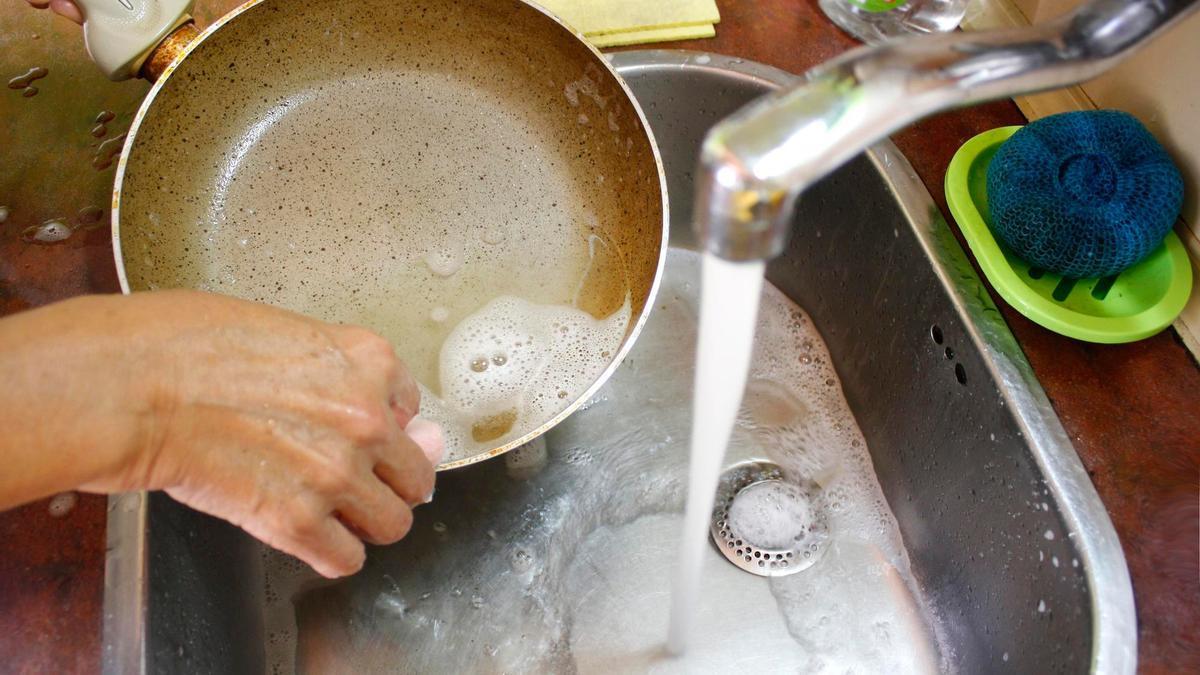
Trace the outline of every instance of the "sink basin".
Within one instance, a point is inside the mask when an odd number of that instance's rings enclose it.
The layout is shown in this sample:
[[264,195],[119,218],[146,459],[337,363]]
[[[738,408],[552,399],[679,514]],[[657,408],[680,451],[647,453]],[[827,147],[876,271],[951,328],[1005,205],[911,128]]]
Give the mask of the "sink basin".
[[[684,492],[694,316],[672,295],[687,287],[686,253],[674,253],[656,310],[631,355],[597,397],[538,443],[485,463],[440,475],[435,503],[420,508],[411,536],[394,546],[371,549],[365,570],[349,579],[329,583],[226,524],[180,506],[162,494],[128,494],[110,499],[103,663],[106,672],[489,672],[796,671],[839,665],[816,658],[781,606],[779,581],[739,571],[712,548],[705,563],[704,616],[695,643],[704,663],[675,661],[662,654],[668,589]],[[882,645],[924,631],[934,638],[927,669],[955,672],[1133,672],[1137,653],[1133,597],[1123,555],[1103,506],[1022,353],[924,187],[894,146],[884,142],[814,187],[800,199],[791,247],[768,267],[768,281],[806,311],[819,329],[904,543],[916,626],[835,624],[829,633],[850,643],[869,630]],[[668,173],[674,249],[691,250],[692,170],[704,130],[748,101],[788,82],[793,76],[762,65],[696,52],[635,51],[612,56],[647,113]],[[845,546],[789,580],[856,554]],[[728,463],[766,459],[735,442]],[[904,584],[863,579],[864,588],[902,589]],[[579,610],[603,605],[607,614]]]

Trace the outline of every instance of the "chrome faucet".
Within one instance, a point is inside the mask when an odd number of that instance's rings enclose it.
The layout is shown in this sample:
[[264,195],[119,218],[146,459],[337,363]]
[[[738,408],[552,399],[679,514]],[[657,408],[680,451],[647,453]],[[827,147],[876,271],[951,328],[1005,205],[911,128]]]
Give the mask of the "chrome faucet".
[[877,141],[932,113],[994,99],[1071,85],[1095,77],[1200,7],[1200,0],[1093,0],[1058,20],[1024,29],[939,35],[898,41],[856,49],[809,72],[804,82],[759,99],[717,124],[707,135],[702,148],[697,183],[696,226],[703,249],[729,260],[756,260],[777,257],[787,244],[793,208],[799,193]]

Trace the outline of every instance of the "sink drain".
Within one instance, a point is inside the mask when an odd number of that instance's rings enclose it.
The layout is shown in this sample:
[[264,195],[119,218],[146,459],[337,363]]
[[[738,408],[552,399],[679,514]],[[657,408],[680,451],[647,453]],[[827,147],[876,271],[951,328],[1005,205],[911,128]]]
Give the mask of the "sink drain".
[[828,527],[819,499],[819,486],[807,480],[798,484],[784,480],[781,469],[776,465],[763,462],[751,462],[734,466],[723,474],[718,489],[710,530],[715,544],[728,560],[743,570],[762,576],[783,576],[801,571],[812,565],[825,550],[828,540]]

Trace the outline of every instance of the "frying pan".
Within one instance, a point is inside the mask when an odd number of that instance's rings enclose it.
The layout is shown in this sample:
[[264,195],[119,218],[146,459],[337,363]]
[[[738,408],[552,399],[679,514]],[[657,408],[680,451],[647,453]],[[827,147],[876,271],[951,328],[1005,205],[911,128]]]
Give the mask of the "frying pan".
[[[77,0],[85,14],[85,38],[92,57],[112,80],[140,76],[156,81],[133,121],[119,161],[113,192],[113,245],[120,284],[125,293],[162,288],[197,288],[269,303],[330,321],[363,324],[391,339],[427,392],[421,413],[436,419],[462,416],[437,398],[446,361],[438,349],[456,327],[501,295],[534,308],[553,306],[581,311],[607,330],[611,345],[584,344],[572,366],[541,378],[563,376],[556,403],[510,417],[490,415],[456,442],[440,470],[473,463],[526,443],[555,425],[593,395],[627,353],[647,316],[665,260],[668,220],[664,172],[648,127],[628,88],[600,54],[560,21],[534,4],[512,0],[251,0],[200,33],[189,19],[191,0]],[[522,367],[480,352],[471,367]]]

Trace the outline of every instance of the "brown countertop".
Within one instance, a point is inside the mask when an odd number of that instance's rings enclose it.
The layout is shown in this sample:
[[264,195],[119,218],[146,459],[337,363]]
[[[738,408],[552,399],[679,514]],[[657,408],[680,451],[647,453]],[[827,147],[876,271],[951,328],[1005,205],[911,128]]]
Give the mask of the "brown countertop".
[[[1105,346],[1072,341],[1037,326],[999,301],[1006,320],[1026,353],[1106,505],[1123,544],[1133,580],[1139,623],[1139,671],[1146,673],[1200,671],[1200,459],[1200,369],[1172,330],[1131,345]],[[92,672],[99,670],[105,511],[103,498],[84,496],[67,516],[52,518],[44,501],[0,515],[0,671],[21,673]],[[822,17],[814,0],[718,0],[722,18],[714,39],[660,45],[665,48],[699,49],[752,59],[798,73],[856,44]],[[78,234],[60,246],[40,247],[23,243],[16,223],[0,224],[0,313],[9,313],[78,293],[116,291],[107,229]],[[978,131],[1025,121],[1012,102],[1002,102],[934,117],[894,137],[946,214],[942,185],[945,168],[955,150]],[[202,18],[209,18],[234,2],[200,0]],[[28,11],[22,3],[7,3],[0,13],[0,33],[16,11]]]

